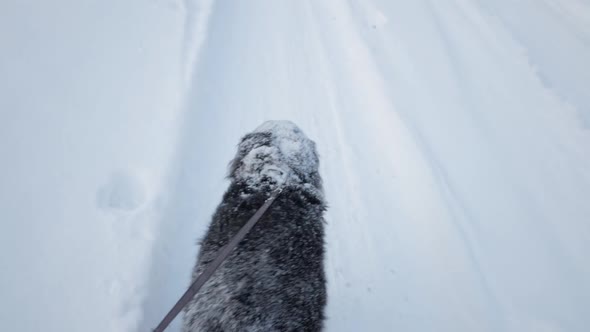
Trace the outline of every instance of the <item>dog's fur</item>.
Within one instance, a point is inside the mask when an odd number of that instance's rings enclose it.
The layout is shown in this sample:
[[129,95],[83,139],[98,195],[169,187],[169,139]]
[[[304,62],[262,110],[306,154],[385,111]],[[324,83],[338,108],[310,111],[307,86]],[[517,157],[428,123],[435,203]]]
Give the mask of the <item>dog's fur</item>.
[[278,186],[284,186],[283,191],[251,231],[203,287],[185,309],[184,332],[275,331],[320,331],[323,325],[326,290],[324,270],[324,225],[323,213],[326,209],[320,176],[318,171],[319,161],[314,142],[310,140],[292,122],[280,121],[269,121],[244,137],[239,145],[237,155],[230,164],[230,185],[214,215],[208,230],[201,244],[198,260],[193,273],[193,280],[215,258],[218,252],[237,232]]

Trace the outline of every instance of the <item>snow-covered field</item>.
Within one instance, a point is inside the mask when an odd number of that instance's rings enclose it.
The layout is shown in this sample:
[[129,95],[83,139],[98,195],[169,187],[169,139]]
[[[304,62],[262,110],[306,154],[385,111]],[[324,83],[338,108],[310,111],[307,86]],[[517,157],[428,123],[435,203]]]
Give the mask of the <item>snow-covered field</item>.
[[150,331],[188,285],[199,239],[226,186],[226,167],[241,136],[268,119],[288,119],[298,124],[318,144],[328,202],[327,233],[329,297],[327,331],[587,331],[590,324],[590,43],[590,3],[582,0],[419,0],[223,1],[219,0],[37,1],[0,1],[0,331]]

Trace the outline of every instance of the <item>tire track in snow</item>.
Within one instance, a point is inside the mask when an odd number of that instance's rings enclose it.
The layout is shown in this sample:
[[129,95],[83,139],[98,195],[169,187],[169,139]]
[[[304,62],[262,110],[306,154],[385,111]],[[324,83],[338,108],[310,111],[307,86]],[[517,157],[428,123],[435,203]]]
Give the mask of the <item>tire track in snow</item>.
[[[475,2],[480,12],[485,14],[499,23],[500,33],[506,31],[523,49],[531,65],[539,79],[547,89],[551,90],[565,102],[575,107],[580,125],[587,130],[590,128],[590,94],[585,87],[590,78],[590,67],[578,65],[590,57],[590,50],[587,46],[590,34],[590,17],[587,13],[588,6],[578,1],[563,1],[558,4],[551,1],[542,1],[538,2],[530,1],[516,2],[504,1],[488,2],[479,0]],[[535,10],[530,10],[533,5]],[[526,20],[521,19],[526,16]]]
[[[326,269],[329,289],[327,330],[340,331],[344,325],[352,328],[345,322],[352,317],[344,313],[345,307],[339,303],[354,301],[354,296],[349,295],[351,289],[360,289],[357,294],[365,292],[366,282],[353,279],[346,267],[357,253],[353,248],[366,248],[362,251],[375,252],[372,241],[367,241],[370,237],[370,231],[365,227],[358,227],[363,215],[361,202],[364,200],[360,191],[362,179],[355,167],[351,138],[346,132],[345,121],[339,111],[343,108],[339,99],[336,77],[330,69],[330,56],[324,46],[313,7],[308,0],[305,5],[306,26],[310,29],[310,33],[313,37],[314,59],[325,98],[326,108],[318,115],[314,113],[319,119],[315,129],[321,154],[322,175],[324,176],[324,185],[330,208],[327,214],[327,260]],[[365,272],[373,266],[374,260],[366,259],[362,267],[356,263],[356,268]],[[356,315],[367,316],[365,307],[359,305]],[[348,195],[341,195],[342,191]]]
[[[164,211],[159,219],[159,224],[154,227],[156,236],[152,249],[151,265],[145,282],[146,294],[141,306],[142,318],[138,325],[138,332],[148,331],[154,328],[172,306],[182,292],[185,283],[178,283],[176,275],[180,274],[188,278],[189,274],[183,268],[184,264],[175,257],[178,252],[172,244],[178,238],[184,227],[181,222],[185,220],[181,218],[173,210],[179,206],[172,201],[181,199],[174,188],[182,180],[182,176],[178,176],[179,168],[178,164],[173,164],[167,176],[167,187],[164,191]],[[184,14],[183,42],[180,62],[183,75],[180,76],[182,80],[181,84],[183,97],[181,119],[186,119],[189,105],[185,93],[190,90],[201,49],[207,38],[209,20],[214,2],[213,0],[184,0],[182,7]],[[182,160],[181,151],[177,151],[174,160]],[[170,330],[178,329],[177,321],[170,325]],[[179,133],[179,145],[182,145],[183,134]],[[189,253],[194,252],[189,248],[185,248],[184,252]]]
[[[540,187],[532,191],[529,183],[538,183],[535,172],[545,169],[547,162],[543,159],[556,160],[567,158],[573,166],[582,156],[571,158],[577,154],[575,147],[581,147],[582,140],[571,139],[570,132],[578,127],[572,120],[573,116],[570,108],[554,90],[548,89],[529,64],[528,55],[519,53],[511,37],[497,30],[492,34],[491,27],[481,10],[477,11],[474,4],[464,1],[455,1],[452,8],[435,6],[442,20],[448,35],[454,37],[452,49],[467,48],[475,42],[486,38],[472,38],[472,42],[466,40],[467,34],[459,33],[461,17],[473,24],[471,31],[481,30],[479,35],[495,41],[488,47],[501,48],[492,59],[495,65],[502,64],[506,66],[521,65],[516,69],[512,69],[513,80],[529,83],[515,86],[514,93],[526,93],[521,97],[524,105],[518,109],[502,107],[502,101],[496,101],[495,112],[489,112],[486,106],[479,105],[479,112],[487,113],[486,122],[493,127],[494,122],[510,119],[510,125],[503,125],[504,133],[500,135],[490,130],[487,135],[490,142],[506,142],[502,144],[491,144],[488,149],[500,160],[505,160],[504,164],[496,166],[504,172],[504,180],[512,185],[510,195],[515,203],[510,214],[518,215],[518,223],[511,226],[518,233],[528,234],[526,241],[543,243],[542,247],[536,246],[533,253],[522,255],[532,261],[542,257],[547,262],[535,267],[533,263],[531,269],[542,270],[547,277],[536,279],[550,289],[561,280],[570,278],[574,284],[583,284],[583,279],[576,277],[584,274],[585,267],[576,263],[575,252],[568,248],[572,239],[563,241],[558,234],[568,236],[560,222],[556,223],[561,217],[554,215],[550,208],[539,208],[542,204],[539,199],[546,187]],[[540,314],[545,306],[571,307],[570,312],[578,310],[572,300],[563,295],[567,290],[563,289],[552,300],[555,304],[538,304],[517,313],[508,303],[516,292],[505,290],[512,288],[522,289],[521,281],[506,282],[506,276],[501,276],[505,279],[496,279],[493,288],[503,308],[504,329],[521,330],[530,324],[546,324],[556,329],[563,328],[575,322],[570,313],[559,313],[559,319],[552,320]],[[475,65],[470,65],[474,58],[480,60],[477,67],[482,67],[483,57],[468,56],[468,52],[461,52],[457,56],[471,77],[466,79],[473,81],[478,77]],[[476,100],[485,100],[478,84],[467,84],[464,90],[471,107],[478,107]],[[520,152],[511,156],[511,146],[518,146],[520,140],[529,149],[524,157]],[[564,189],[563,178],[550,186],[556,192]],[[531,115],[536,118],[536,125],[525,132],[521,129],[529,125]],[[491,264],[487,274],[511,274],[505,270],[500,273]],[[481,233],[473,239],[479,242],[486,241],[485,234]],[[479,257],[490,261],[489,247],[488,252]],[[559,269],[547,268],[559,261]],[[553,181],[543,175],[546,186]],[[514,248],[525,247],[520,242]],[[556,143],[562,146],[558,149],[553,148]],[[536,165],[534,170],[527,170],[532,165]],[[535,108],[535,115],[529,112]],[[477,20],[480,26],[472,23]],[[537,101],[544,100],[544,104]],[[467,15],[473,16],[470,20]]]
[[[395,28],[375,33],[372,41],[382,69],[391,77],[401,75],[396,86],[394,78],[390,87],[412,127],[417,128],[441,164],[457,196],[472,215],[466,233],[477,248],[478,258],[500,307],[501,325],[516,331],[544,325],[565,328],[576,320],[570,312],[552,300],[557,300],[568,306],[575,300],[556,281],[568,279],[579,288],[584,283],[577,277],[584,274],[585,266],[574,259],[576,251],[570,250],[572,258],[566,256],[562,246],[576,243],[573,248],[580,247],[582,235],[572,236],[562,223],[559,210],[553,212],[551,206],[559,206],[573,213],[568,225],[579,231],[579,216],[587,210],[576,203],[576,199],[564,200],[558,196],[585,192],[584,187],[571,182],[563,175],[557,183],[550,179],[556,175],[543,172],[548,161],[559,161],[560,167],[575,169],[584,158],[577,151],[585,145],[568,118],[568,108],[558,102],[535,80],[531,80],[528,62],[522,60],[522,54],[503,30],[487,23],[480,10],[471,10],[475,17],[467,17],[464,5],[470,8],[472,2],[454,2],[452,7],[436,4],[440,27],[434,29],[432,19],[422,20],[428,11],[405,4],[381,1],[390,13],[399,13],[397,20],[388,19]],[[514,305],[515,294],[534,294],[540,301],[517,309]],[[527,283],[529,279],[550,289],[561,288],[550,296],[544,291],[535,292],[535,284]],[[549,307],[560,314],[561,322],[539,314]],[[449,54],[443,51],[449,47],[454,50],[455,66],[443,61]],[[451,44],[444,46],[437,35],[445,30]],[[548,231],[555,222],[553,231],[576,241],[555,241],[559,236]],[[458,80],[465,80],[461,89],[455,89]],[[412,90],[419,91],[421,95],[404,95]],[[555,143],[562,145],[558,151],[552,147]],[[419,64],[422,68],[412,67],[412,62]],[[468,112],[479,112],[477,118]],[[460,75],[454,68],[459,65]],[[549,203],[546,196],[554,197]],[[455,96],[458,103],[448,96]]]
[[[421,203],[427,206],[439,206],[439,212],[428,217],[441,218],[446,214],[446,208],[440,205],[438,193],[429,189],[427,183],[436,182],[432,172],[427,165],[427,160],[432,159],[428,155],[428,150],[421,149],[414,145],[415,138],[407,131],[405,124],[397,117],[387,93],[382,78],[376,69],[375,62],[371,57],[368,47],[350,26],[350,14],[344,6],[332,2],[323,9],[325,14],[317,16],[327,18],[326,13],[332,13],[344,22],[332,30],[324,24],[320,31],[325,32],[324,44],[332,46],[332,50],[339,49],[330,55],[337,54],[346,61],[350,61],[349,65],[343,65],[336,59],[332,58],[337,64],[333,66],[333,73],[347,73],[338,81],[351,82],[358,82],[352,90],[357,90],[356,94],[364,96],[368,101],[362,108],[362,118],[354,118],[356,123],[366,123],[364,129],[372,128],[373,132],[382,136],[376,141],[394,142],[393,155],[387,150],[373,151],[374,156],[381,155],[378,159],[373,157],[376,162],[384,162],[400,170],[399,181],[403,188],[398,190],[406,195],[413,193],[417,196],[422,196]],[[350,323],[357,324],[364,318],[356,315],[353,322],[347,322],[347,317],[339,317],[342,322],[341,328],[351,328]],[[351,310],[340,306],[334,315],[342,315],[351,311],[358,313],[363,311],[362,307]],[[369,243],[373,242],[382,247],[385,246],[383,239],[379,240],[373,233],[371,238],[364,240]],[[378,199],[370,190],[365,190],[365,195],[372,198],[364,198],[364,201]],[[392,328],[393,321],[388,323],[382,320],[378,328]],[[401,194],[396,194],[389,189],[384,189],[389,192],[385,195],[394,199]],[[439,190],[444,198],[448,187],[442,183]],[[467,247],[473,250],[464,233],[460,231]],[[363,306],[375,308],[378,304],[365,302]],[[360,144],[365,148],[373,144],[364,141]],[[345,240],[349,241],[357,235],[350,234]],[[366,170],[357,170],[356,173],[366,175]],[[351,100],[346,96],[340,95],[340,100]],[[381,226],[380,231],[386,233],[387,226]],[[351,124],[349,122],[347,132],[353,132]],[[360,215],[370,216],[371,212],[365,211]],[[476,261],[472,255],[471,262],[477,267]],[[392,217],[400,212],[389,211]],[[346,36],[341,43],[338,35]],[[340,111],[346,110],[345,105],[340,105]],[[353,271],[347,271],[350,277],[356,273]],[[427,203],[422,199],[431,196]],[[374,218],[369,217],[363,220],[365,222]],[[372,271],[381,274],[387,271]],[[408,169],[400,171],[403,166],[408,167]],[[414,175],[408,170],[413,167]],[[349,120],[355,117],[347,114]],[[394,137],[389,132],[398,133]],[[377,259],[374,263],[377,267],[379,263]],[[351,142],[353,146],[360,142]],[[422,150],[417,155],[413,152]],[[384,205],[376,208],[384,209]],[[348,69],[354,67],[354,72]],[[383,290],[384,285],[378,286]],[[397,305],[390,305],[394,309]],[[413,313],[420,315],[419,311]],[[421,156],[426,152],[426,157]],[[455,223],[455,227],[461,226]],[[388,257],[386,254],[381,257]],[[316,18],[317,22],[321,18]],[[447,202],[446,205],[452,205]]]
[[194,76],[194,71],[198,60],[199,52],[206,39],[208,22],[214,2],[214,0],[184,0],[184,11],[185,15],[182,60],[183,65],[184,81],[186,89],[190,88],[190,84]]
[[[470,261],[476,272],[484,293],[488,300],[486,304],[489,308],[488,313],[491,317],[489,327],[493,331],[501,331],[506,330],[506,324],[503,317],[503,310],[488,280],[486,268],[482,265],[479,250],[474,242],[476,238],[477,220],[454,186],[448,173],[440,159],[425,139],[416,126],[411,126],[414,130],[415,137],[426,154],[433,171],[436,176],[440,193],[445,201],[451,215],[451,219],[466,248]],[[465,81],[462,67],[458,62],[460,58],[455,52],[460,49],[450,40],[451,34],[442,21],[435,4],[430,0],[424,0],[425,13],[431,18],[442,43],[444,52],[447,56],[446,60],[455,74],[458,90],[465,91],[469,89],[466,85],[460,83]],[[471,118],[479,127],[484,134],[488,133],[489,129],[477,112],[470,112],[464,115]],[[463,106],[467,109],[474,109],[478,107],[468,99]],[[474,31],[478,31],[478,26],[473,26]]]

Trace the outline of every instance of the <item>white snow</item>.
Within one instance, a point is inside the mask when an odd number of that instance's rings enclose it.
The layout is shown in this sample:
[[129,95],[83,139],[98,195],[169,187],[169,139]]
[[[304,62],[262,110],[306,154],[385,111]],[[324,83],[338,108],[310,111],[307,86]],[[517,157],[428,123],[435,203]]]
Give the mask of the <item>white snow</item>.
[[[187,287],[199,240],[227,185],[227,168],[241,137],[268,120],[291,120],[317,143],[327,202],[327,265],[329,293],[327,331],[586,331],[590,323],[590,89],[590,4],[583,0],[537,1],[431,0],[215,1],[207,0],[55,1],[1,1],[0,5],[0,323],[8,331],[150,331]],[[169,331],[179,331],[178,321]]]

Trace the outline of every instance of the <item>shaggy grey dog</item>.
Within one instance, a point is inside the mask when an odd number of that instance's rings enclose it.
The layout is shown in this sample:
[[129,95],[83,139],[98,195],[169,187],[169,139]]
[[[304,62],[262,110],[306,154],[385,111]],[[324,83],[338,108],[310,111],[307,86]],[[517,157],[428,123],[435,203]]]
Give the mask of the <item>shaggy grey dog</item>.
[[193,281],[215,257],[217,253],[257,210],[278,186],[283,186],[283,191],[250,232],[193,299],[185,309],[184,332],[275,331],[320,331],[323,325],[326,296],[326,284],[323,265],[324,257],[324,225],[323,213],[326,209],[320,176],[318,171],[319,161],[314,142],[308,139],[298,127],[288,121],[268,121],[244,137],[239,145],[237,155],[231,163],[229,175],[231,183],[213,217],[207,233],[202,241],[198,259],[193,275]]

